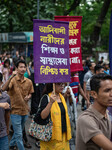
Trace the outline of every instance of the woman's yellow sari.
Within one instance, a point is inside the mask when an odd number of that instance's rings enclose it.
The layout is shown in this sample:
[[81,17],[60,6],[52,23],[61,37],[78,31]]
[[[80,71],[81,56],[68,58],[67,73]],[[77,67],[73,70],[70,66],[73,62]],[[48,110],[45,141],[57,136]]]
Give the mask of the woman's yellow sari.
[[[70,150],[69,145],[69,141],[71,138],[71,129],[70,122],[68,114],[67,107],[64,97],[60,94],[59,93],[60,97],[60,98],[62,102],[65,109],[66,115],[66,120],[67,132],[62,134],[61,119],[61,111],[59,106],[56,100],[55,102],[54,102],[51,108],[51,119],[53,123],[52,139],[48,142],[46,142],[40,141],[40,150]],[[51,94],[52,93],[49,93],[49,98]]]

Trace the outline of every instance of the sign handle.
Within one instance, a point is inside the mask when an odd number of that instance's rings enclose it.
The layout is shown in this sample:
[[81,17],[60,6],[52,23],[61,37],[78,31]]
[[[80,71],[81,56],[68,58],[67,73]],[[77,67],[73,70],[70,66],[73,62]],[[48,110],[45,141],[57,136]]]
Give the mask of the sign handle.
[[53,83],[53,92],[55,96],[55,83]]

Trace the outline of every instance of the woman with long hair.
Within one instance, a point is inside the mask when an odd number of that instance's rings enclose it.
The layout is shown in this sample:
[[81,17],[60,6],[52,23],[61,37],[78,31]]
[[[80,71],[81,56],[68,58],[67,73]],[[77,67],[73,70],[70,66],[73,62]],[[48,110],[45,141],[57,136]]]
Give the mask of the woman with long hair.
[[[43,94],[44,95],[42,100],[41,105],[40,117],[45,121],[45,120],[50,118],[50,116],[53,123],[52,136],[51,140],[47,142],[41,141],[40,142],[40,150],[63,150],[70,150],[69,143],[70,138],[71,140],[71,129],[70,122],[68,114],[67,106],[64,98],[62,94],[61,94],[63,90],[64,86],[64,84],[62,83],[55,83],[54,86],[55,85],[54,89],[56,90],[53,90],[53,84],[52,83],[47,83],[49,84],[46,84],[44,89]],[[47,94],[49,97],[50,101],[48,103],[48,99]],[[45,95],[46,93],[47,95]]]
[[9,79],[10,69],[10,60],[8,59],[7,58],[4,62],[2,73],[3,73],[3,83],[5,84],[8,79]]

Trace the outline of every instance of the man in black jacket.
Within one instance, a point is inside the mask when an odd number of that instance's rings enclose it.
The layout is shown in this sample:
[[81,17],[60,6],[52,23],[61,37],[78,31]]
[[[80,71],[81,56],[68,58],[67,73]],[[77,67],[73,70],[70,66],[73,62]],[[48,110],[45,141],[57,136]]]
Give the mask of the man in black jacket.
[[[31,103],[31,110],[30,115],[34,115],[37,111],[40,101],[44,87],[44,84],[43,83],[37,84],[35,83],[34,78],[34,62],[32,62],[31,67],[31,74],[29,78],[32,82],[33,84],[34,89],[34,93],[32,94]],[[38,148],[40,148],[40,141],[39,143],[38,139],[36,139],[36,143],[35,143]]]
[[34,93],[32,93],[31,104],[31,110],[30,114],[32,115],[36,113],[37,111],[41,96],[44,88],[44,84],[43,83],[37,84],[35,83],[34,78],[34,63],[32,62],[31,66],[32,72],[29,78],[32,82],[33,84],[34,89]]

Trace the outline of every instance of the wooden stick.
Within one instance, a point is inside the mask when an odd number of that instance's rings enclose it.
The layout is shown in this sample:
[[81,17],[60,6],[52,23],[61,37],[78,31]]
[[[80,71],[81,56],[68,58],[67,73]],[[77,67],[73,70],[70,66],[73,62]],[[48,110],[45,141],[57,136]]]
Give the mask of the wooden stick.
[[55,83],[53,83],[53,92],[55,96]]

